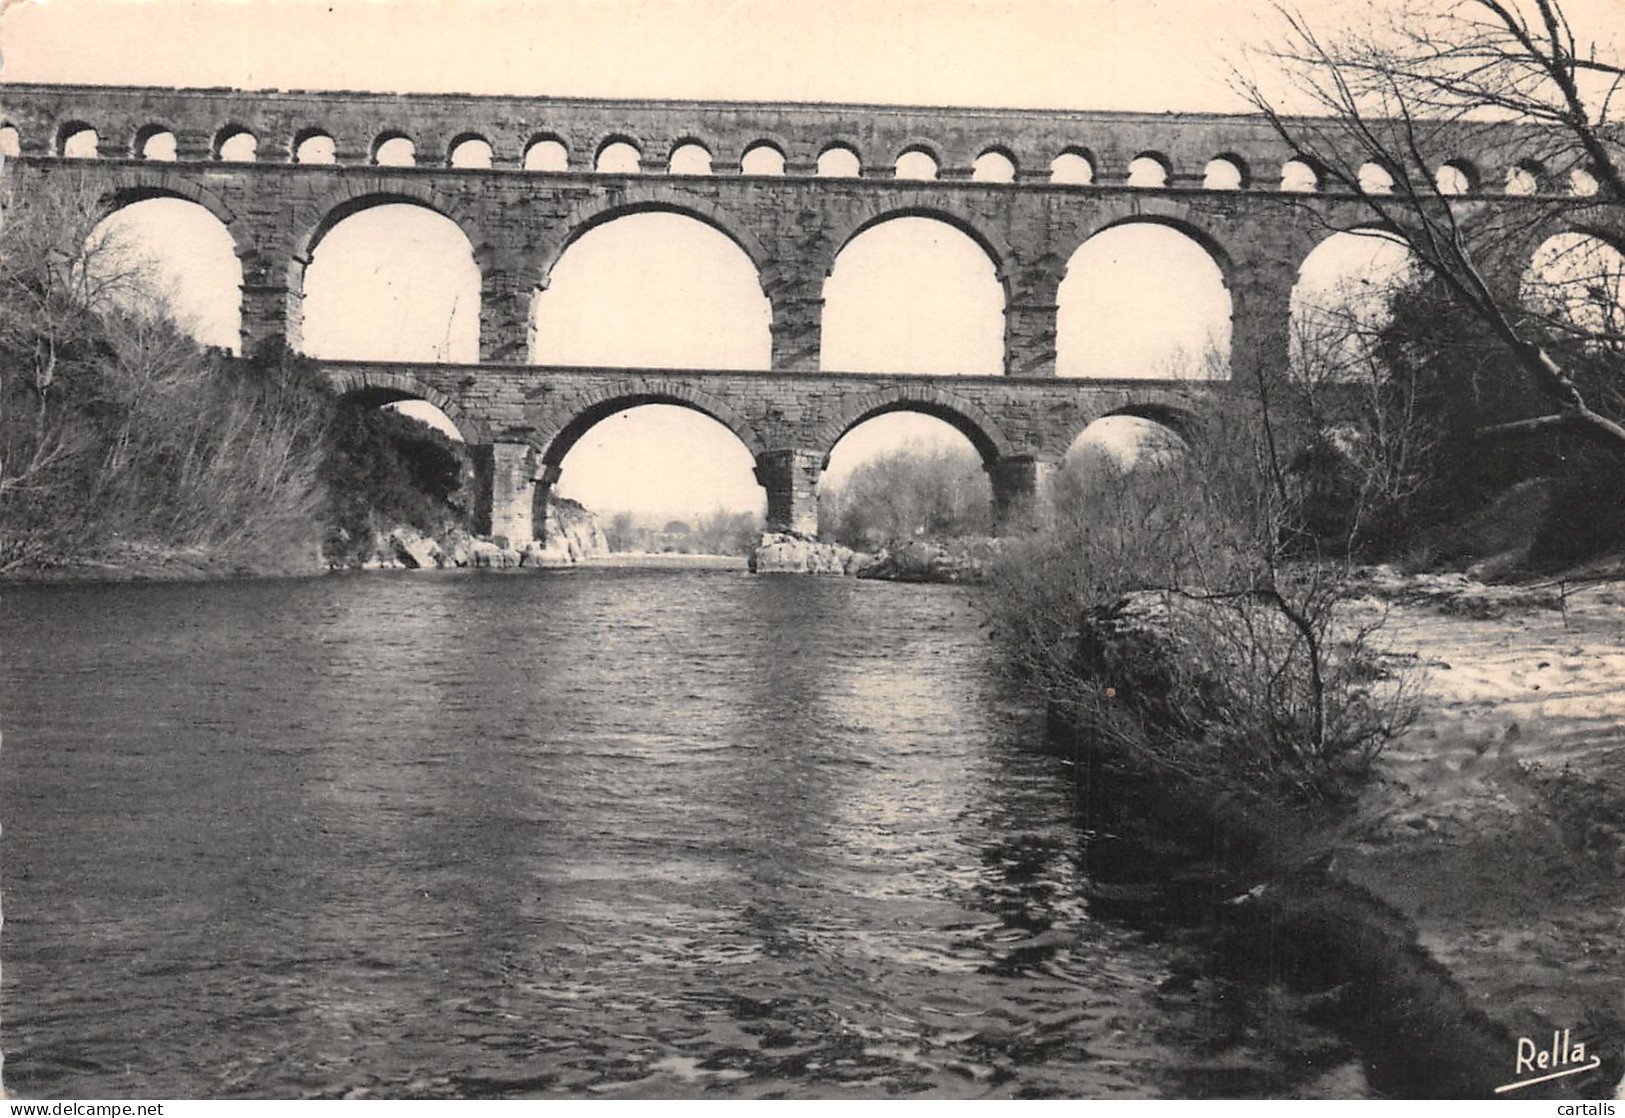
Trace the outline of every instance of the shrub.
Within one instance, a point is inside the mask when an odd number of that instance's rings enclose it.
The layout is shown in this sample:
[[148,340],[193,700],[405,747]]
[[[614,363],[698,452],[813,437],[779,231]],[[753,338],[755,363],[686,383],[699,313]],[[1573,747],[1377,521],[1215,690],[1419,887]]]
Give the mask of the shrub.
[[471,469],[462,446],[423,422],[389,409],[350,405],[337,412],[321,474],[328,496],[324,553],[330,563],[345,564],[365,559],[373,550],[376,535],[387,525],[405,524],[431,535],[467,525],[468,510],[464,495],[464,481]]
[[1089,490],[1062,491],[1053,527],[1006,547],[991,569],[983,601],[1006,663],[1080,742],[1123,771],[1175,774],[1244,795],[1277,794],[1305,800],[1343,798],[1409,716],[1411,683],[1402,679],[1375,693],[1372,677],[1383,674],[1370,647],[1371,629],[1347,626],[1339,609],[1349,596],[1344,565],[1319,555],[1303,522],[1304,490],[1289,483],[1277,425],[1256,408],[1234,400],[1218,406],[1188,452],[1175,461],[1099,477]]

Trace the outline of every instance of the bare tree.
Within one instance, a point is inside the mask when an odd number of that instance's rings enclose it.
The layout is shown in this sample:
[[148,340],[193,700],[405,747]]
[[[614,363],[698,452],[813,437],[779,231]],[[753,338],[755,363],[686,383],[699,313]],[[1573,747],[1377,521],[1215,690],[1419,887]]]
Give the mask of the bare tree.
[[140,288],[141,276],[118,239],[92,235],[104,212],[98,194],[81,179],[53,185],[51,189],[20,190],[9,175],[0,188],[0,304],[6,312],[0,316],[0,501],[34,496],[44,492],[75,453],[75,442],[61,398],[60,378],[91,349],[101,327],[95,315],[111,309],[119,298]]
[[[1593,238],[1580,239],[1544,291],[1505,281],[1527,241],[1522,235],[1547,225],[1555,208],[1600,207],[1613,215],[1603,224],[1619,228],[1617,208],[1625,204],[1625,138],[1614,100],[1625,80],[1625,62],[1607,56],[1573,29],[1557,0],[1434,0],[1406,4],[1389,21],[1324,38],[1298,12],[1282,7],[1283,38],[1263,53],[1268,72],[1284,75],[1319,115],[1288,116],[1263,80],[1238,71],[1237,85],[1301,160],[1321,174],[1324,184],[1356,196],[1381,226],[1403,238],[1422,266],[1454,302],[1472,312],[1531,379],[1546,403],[1545,413],[1487,427],[1483,434],[1501,435],[1552,429],[1569,430],[1625,455],[1625,342],[1617,300],[1624,257]],[[1526,146],[1539,156],[1519,169],[1534,198],[1507,200],[1489,215],[1461,169],[1435,166],[1440,154],[1467,137],[1486,147]],[[1566,174],[1580,197],[1545,198],[1553,178]]]
[[177,321],[136,241],[106,222],[109,201],[82,177],[66,174],[20,178],[9,168],[0,193],[0,569],[70,560],[121,541],[153,547],[209,549],[220,555],[276,544],[277,538],[311,534],[321,495],[319,472],[331,402],[312,386],[225,365],[195,343]]

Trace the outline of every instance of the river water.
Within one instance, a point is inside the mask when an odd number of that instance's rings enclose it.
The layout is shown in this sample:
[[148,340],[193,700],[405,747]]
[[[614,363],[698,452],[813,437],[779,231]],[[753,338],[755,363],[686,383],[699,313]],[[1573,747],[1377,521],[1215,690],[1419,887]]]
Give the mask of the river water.
[[1281,1091],[1281,1075],[1161,943],[1091,915],[1066,768],[1035,749],[1033,718],[1003,696],[969,591],[811,578],[754,578],[736,571],[604,570],[373,576],[231,583],[7,588],[0,613],[0,707],[4,712],[4,1076],[13,1097],[719,1096],[1156,1096]]

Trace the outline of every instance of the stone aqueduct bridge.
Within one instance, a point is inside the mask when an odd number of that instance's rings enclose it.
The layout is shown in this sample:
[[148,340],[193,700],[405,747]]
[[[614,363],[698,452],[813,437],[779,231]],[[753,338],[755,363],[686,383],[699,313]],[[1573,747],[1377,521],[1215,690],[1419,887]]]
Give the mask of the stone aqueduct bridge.
[[[914,409],[946,419],[968,435],[985,458],[999,509],[1015,509],[1088,423],[1109,413],[1172,417],[1214,385],[1113,379],[1135,370],[1098,369],[1098,379],[1055,377],[1057,291],[1072,253],[1093,234],[1128,221],[1172,225],[1204,246],[1223,273],[1232,303],[1232,371],[1285,367],[1291,292],[1301,262],[1326,235],[1369,221],[1359,200],[1330,192],[1283,193],[1281,172],[1291,153],[1262,119],[1244,117],[809,105],[7,85],[0,124],[17,147],[24,176],[80,170],[100,182],[110,207],[167,195],[202,204],[226,226],[242,266],[242,347],[246,353],[277,337],[299,346],[304,272],[318,243],[339,221],[371,205],[403,201],[437,210],[465,231],[481,274],[479,365],[327,362],[340,387],[379,401],[423,397],[444,409],[488,458],[492,533],[528,538],[534,500],[556,477],[565,452],[597,420],[635,403],[676,402],[723,421],[755,454],[773,525],[807,531],[815,524],[817,479],[831,447],[849,428],[880,412]],[[753,373],[525,366],[532,298],[576,237],[619,216],[651,210],[689,215],[722,231],[752,259],[771,307],[772,369]],[[937,218],[969,234],[991,257],[1005,296],[1004,377],[902,377],[821,372],[819,356],[824,283],[841,248],[867,227],[900,215]],[[1437,165],[1452,164],[1475,189],[1460,201],[1465,221],[1503,223],[1529,243],[1511,245],[1505,260],[1526,262],[1542,235],[1578,226],[1621,233],[1619,207],[1508,196],[1475,185],[1501,183],[1514,166],[1540,172],[1539,133],[1482,128],[1441,133]],[[596,155],[616,141],[639,149],[641,174],[598,173]],[[712,157],[709,176],[670,174],[670,153],[694,142]],[[940,169],[933,182],[896,179],[895,160],[911,150],[929,154]],[[816,175],[818,157],[835,146],[853,152],[862,167],[856,178]],[[550,140],[568,153],[562,171],[526,171],[526,149]],[[1051,162],[1065,153],[1084,158],[1093,172],[1087,185],[1051,181]],[[972,163],[990,151],[1010,162],[1013,182],[973,181]],[[782,155],[782,174],[741,174],[743,156],[764,145]],[[472,138],[490,145],[490,167],[451,167],[452,151]],[[379,147],[398,136],[413,141],[415,166],[378,166]],[[299,144],[315,135],[333,140],[333,163],[297,162]],[[1129,185],[1128,165],[1143,155],[1162,168],[1163,186]],[[1217,157],[1229,163],[1237,189],[1206,189],[1203,170]],[[65,140],[93,128],[97,159],[68,159]],[[158,133],[175,137],[173,162],[140,158]],[[222,158],[244,132],[257,144],[251,163]],[[1515,291],[1522,266],[1508,266],[1494,281]],[[1556,216],[1549,223],[1525,220],[1535,205]]]

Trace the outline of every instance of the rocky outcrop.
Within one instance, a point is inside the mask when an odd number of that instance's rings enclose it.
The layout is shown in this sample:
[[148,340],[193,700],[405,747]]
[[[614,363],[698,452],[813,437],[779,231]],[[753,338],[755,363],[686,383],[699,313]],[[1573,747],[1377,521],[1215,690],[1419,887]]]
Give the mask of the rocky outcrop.
[[469,567],[488,569],[514,568],[521,565],[522,553],[489,540],[476,539],[468,546]]
[[415,529],[407,526],[401,526],[392,530],[387,537],[387,545],[401,565],[408,569],[434,569],[445,565],[445,553],[438,541],[419,532]]
[[984,578],[989,563],[997,551],[997,540],[916,541],[881,551],[856,572],[858,578],[911,582],[948,583],[976,583]]
[[418,569],[423,570],[461,568],[497,569],[565,566],[609,554],[609,546],[595,514],[573,500],[550,496],[542,523],[546,535],[543,541],[514,541],[474,537],[459,527],[435,537],[403,524],[378,537],[371,557],[362,564],[363,569]]
[[754,573],[806,573],[855,576],[862,579],[931,583],[973,583],[981,580],[1000,545],[995,539],[973,539],[938,541],[914,541],[872,553],[856,551],[843,545],[791,533],[766,533],[748,565]]
[[596,515],[577,502],[569,499],[549,496],[542,524],[544,539],[527,541],[518,547],[519,565],[526,567],[553,567],[570,565],[586,559],[607,556],[610,552],[608,542]]
[[749,559],[749,569],[754,573],[799,573],[843,575],[853,572],[853,565],[859,554],[842,545],[824,542],[791,533],[765,533],[759,546]]

